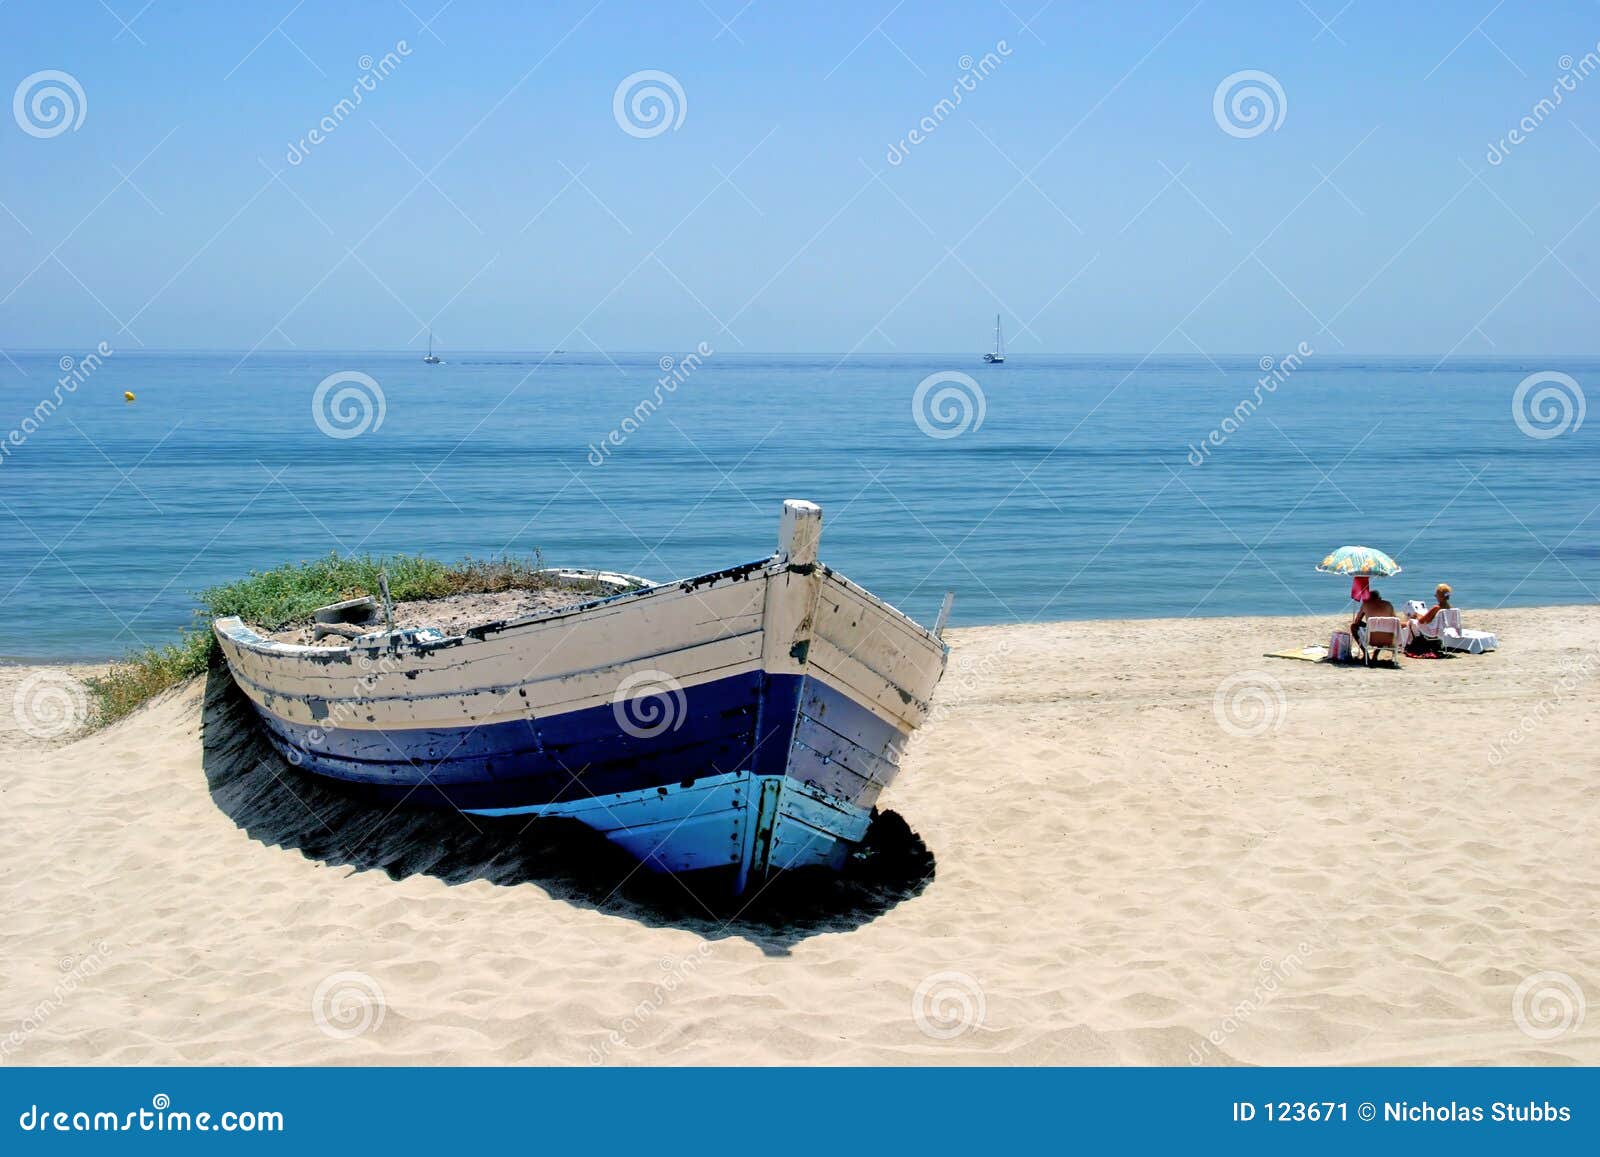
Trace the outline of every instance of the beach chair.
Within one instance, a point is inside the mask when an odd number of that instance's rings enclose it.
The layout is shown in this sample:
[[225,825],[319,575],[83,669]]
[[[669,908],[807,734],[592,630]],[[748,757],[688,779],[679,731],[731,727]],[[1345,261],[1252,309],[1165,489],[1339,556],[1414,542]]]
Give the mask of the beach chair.
[[1438,639],[1444,649],[1477,654],[1496,650],[1498,645],[1497,637],[1491,633],[1464,629],[1461,625],[1461,613],[1459,609],[1449,608],[1440,612],[1431,625],[1436,627]]
[[1420,641],[1425,641],[1433,645],[1426,647],[1415,647],[1419,650],[1443,650],[1441,635],[1446,620],[1445,615],[1454,614],[1459,620],[1459,611],[1442,611],[1430,621],[1423,621],[1421,617],[1427,611],[1421,602],[1413,600],[1407,605],[1410,614],[1408,647],[1413,647]]
[[1440,611],[1435,617],[1433,622],[1426,625],[1432,628],[1431,637],[1438,639],[1443,647],[1446,638],[1457,639],[1461,636],[1461,613],[1459,609],[1449,608]]
[[1365,655],[1366,666],[1373,666],[1377,653],[1386,649],[1390,651],[1396,667],[1401,666],[1401,654],[1405,645],[1405,633],[1397,617],[1389,616],[1370,617],[1361,625],[1360,638]]

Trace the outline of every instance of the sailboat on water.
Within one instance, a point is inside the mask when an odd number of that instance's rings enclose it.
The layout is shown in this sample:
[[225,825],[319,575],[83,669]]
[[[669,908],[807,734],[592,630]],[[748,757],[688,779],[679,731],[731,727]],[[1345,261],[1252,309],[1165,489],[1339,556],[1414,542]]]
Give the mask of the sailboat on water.
[[1005,358],[1000,314],[996,314],[995,327],[995,347],[993,352],[984,354],[984,362],[992,364],[1004,364]]
[[434,365],[441,364],[442,360],[433,353],[432,334],[430,330],[429,335],[428,350],[423,360],[424,364]]

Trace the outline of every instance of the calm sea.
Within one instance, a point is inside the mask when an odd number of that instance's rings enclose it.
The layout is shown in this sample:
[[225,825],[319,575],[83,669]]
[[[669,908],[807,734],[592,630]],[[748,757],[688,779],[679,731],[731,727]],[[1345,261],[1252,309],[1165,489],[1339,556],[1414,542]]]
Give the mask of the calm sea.
[[[1351,542],[1381,547],[1401,559],[1406,574],[1382,584],[1386,596],[1424,598],[1439,579],[1452,582],[1462,607],[1593,602],[1600,584],[1600,413],[1579,424],[1578,407],[1600,382],[1596,359],[1335,360],[1316,353],[1268,380],[1256,360],[1015,357],[1002,367],[957,357],[711,356],[664,373],[661,355],[448,353],[446,365],[424,366],[416,355],[113,353],[54,405],[64,352],[13,354],[0,364],[0,656],[98,658],[167,639],[190,619],[193,591],[249,570],[330,552],[420,551],[443,556],[541,550],[548,564],[604,567],[664,580],[763,557],[773,548],[781,499],[807,497],[825,508],[824,560],[915,617],[930,622],[946,589],[956,592],[954,624],[1142,616],[1344,613],[1347,583],[1312,569],[1329,549]],[[1518,422],[1518,387],[1530,373],[1570,374],[1525,388]]]

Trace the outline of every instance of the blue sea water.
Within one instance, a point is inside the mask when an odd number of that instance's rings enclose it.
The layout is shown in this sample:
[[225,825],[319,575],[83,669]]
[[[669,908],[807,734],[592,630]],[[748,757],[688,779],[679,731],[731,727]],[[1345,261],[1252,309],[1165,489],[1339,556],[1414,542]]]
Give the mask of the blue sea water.
[[[659,355],[450,353],[444,366],[423,366],[415,354],[114,352],[70,391],[58,388],[64,354],[12,352],[0,366],[0,656],[41,658],[102,657],[166,639],[190,621],[193,591],[253,569],[330,552],[421,551],[443,556],[541,550],[548,564],[602,567],[662,579],[704,572],[769,554],[783,497],[807,497],[825,508],[824,560],[915,617],[931,622],[945,590],[956,592],[955,625],[1099,617],[1343,614],[1348,583],[1312,570],[1324,553],[1348,542],[1377,546],[1400,558],[1406,573],[1381,585],[1390,598],[1426,598],[1437,580],[1450,580],[1462,607],[1594,602],[1600,589],[1600,414],[1579,423],[1578,406],[1600,381],[1597,359],[1336,359],[1315,353],[1277,379],[1253,360],[1015,357],[1000,367],[948,355],[869,357],[712,355],[666,374]],[[1520,424],[1513,403],[1525,377],[1548,370],[1572,376],[1525,391]],[[330,385],[317,405],[318,383],[340,372],[371,377]],[[1549,388],[1544,420],[1528,418],[1532,400]]]

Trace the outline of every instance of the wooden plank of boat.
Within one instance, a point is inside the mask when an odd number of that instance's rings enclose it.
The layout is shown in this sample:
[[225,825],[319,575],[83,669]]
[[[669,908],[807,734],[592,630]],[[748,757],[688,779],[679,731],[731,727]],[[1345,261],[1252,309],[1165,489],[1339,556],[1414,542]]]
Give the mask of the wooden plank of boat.
[[768,872],[809,865],[838,866],[865,833],[877,796],[893,781],[907,737],[925,719],[948,652],[940,638],[818,561],[822,511],[812,503],[790,500],[783,505],[777,550],[768,559],[449,635],[424,629],[372,630],[342,645],[306,646],[267,639],[234,617],[213,624],[233,676],[284,757],[310,772],[364,785],[388,798],[447,804],[488,814],[563,815],[593,826],[656,870],[728,872],[736,892]]

